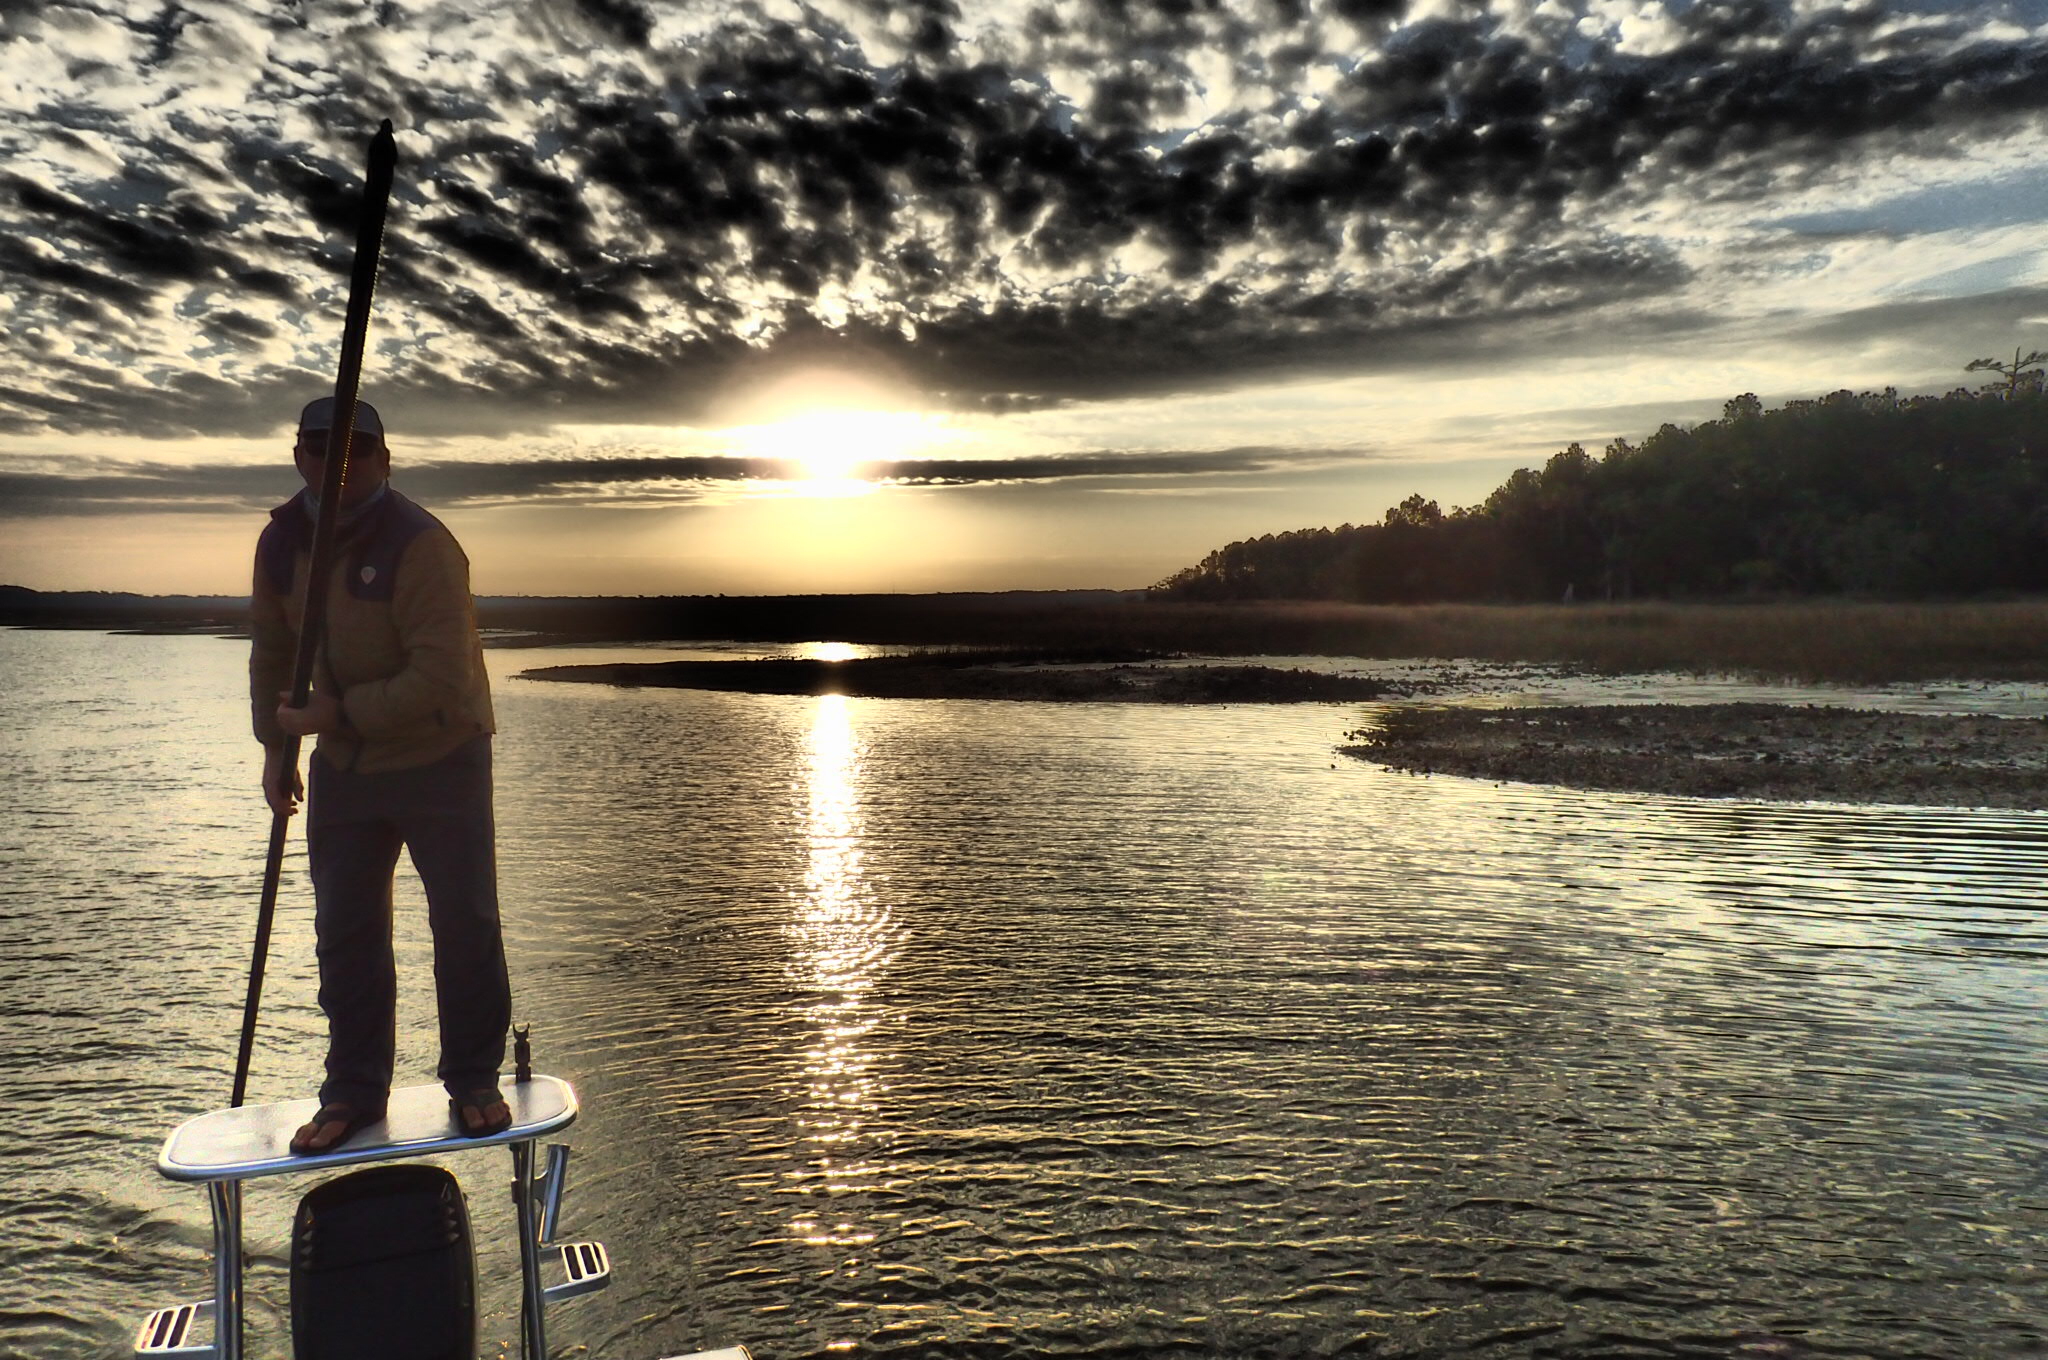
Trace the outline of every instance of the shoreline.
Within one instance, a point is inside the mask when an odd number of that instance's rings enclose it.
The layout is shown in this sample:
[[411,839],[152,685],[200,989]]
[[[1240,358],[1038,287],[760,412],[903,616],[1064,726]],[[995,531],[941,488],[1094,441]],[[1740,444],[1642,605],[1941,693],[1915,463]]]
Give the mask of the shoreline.
[[[1337,750],[1399,771],[1651,794],[1768,800],[2048,810],[2048,717],[2040,717],[2043,647],[2026,666],[2004,653],[2027,638],[2023,627],[1992,648],[1946,645],[1951,665],[1815,668],[1715,664],[1696,652],[1687,664],[1631,667],[1572,657],[1529,657],[1536,647],[1494,647],[1523,657],[1462,654],[1450,648],[1408,650],[1404,661],[1363,676],[1256,663],[1335,656],[1366,660],[1389,657],[1388,649],[1242,653],[1132,641],[1115,630],[1053,643],[995,644],[828,661],[793,658],[568,664],[519,671],[532,680],[792,695],[1189,705],[1383,703],[1424,697],[1477,698],[1506,684],[1522,707],[1391,707]],[[2030,716],[1891,711],[1880,694],[1853,696],[1858,708],[1812,705],[1796,692],[1814,684],[1925,684],[1940,675],[1945,683],[2020,688],[1995,705]],[[1775,693],[1687,703],[1634,703],[1688,674],[1704,683],[1779,680]],[[215,618],[119,627],[104,619],[74,627],[130,635],[199,634],[229,638]],[[1529,705],[1531,682],[1584,676],[1575,705],[1562,693]],[[1618,704],[1603,702],[1602,681],[1635,674],[1653,681]],[[591,644],[592,639],[527,636],[492,638],[497,647]],[[1650,621],[1656,614],[1614,612],[1605,621]],[[1786,609],[1775,622],[1800,623],[1803,611]],[[2040,604],[2016,608],[2048,623]]]
[[[839,642],[886,648],[963,647],[1049,650],[1112,647],[1206,657],[1458,658],[1498,665],[1565,666],[1605,675],[1681,672],[1817,683],[2048,682],[2048,598],[1894,601],[1812,598],[1501,605],[1363,605],[1307,600],[1207,604],[1153,600],[1134,590],[882,596],[567,598],[478,596],[479,621],[495,647],[620,644],[714,639],[763,643]],[[0,626],[227,634],[242,631],[247,601],[228,597],[151,597],[85,592],[51,593],[0,585]]]

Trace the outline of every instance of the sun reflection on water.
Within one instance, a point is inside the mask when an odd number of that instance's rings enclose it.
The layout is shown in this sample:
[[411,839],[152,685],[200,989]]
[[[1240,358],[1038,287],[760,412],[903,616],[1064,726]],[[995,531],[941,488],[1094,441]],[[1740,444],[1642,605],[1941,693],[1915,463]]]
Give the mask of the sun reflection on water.
[[807,1202],[790,1224],[796,1239],[815,1246],[858,1246],[874,1241],[875,1234],[853,1219],[845,1195],[874,1187],[879,1170],[860,1155],[865,1125],[883,1091],[874,1074],[877,1056],[872,1039],[882,1016],[872,994],[891,957],[892,923],[887,905],[877,900],[864,873],[860,800],[864,755],[845,696],[817,697],[808,746],[806,833],[809,859],[788,927],[791,965],[803,1018],[814,1035],[804,1055],[809,1107],[799,1121],[811,1154],[796,1173]]

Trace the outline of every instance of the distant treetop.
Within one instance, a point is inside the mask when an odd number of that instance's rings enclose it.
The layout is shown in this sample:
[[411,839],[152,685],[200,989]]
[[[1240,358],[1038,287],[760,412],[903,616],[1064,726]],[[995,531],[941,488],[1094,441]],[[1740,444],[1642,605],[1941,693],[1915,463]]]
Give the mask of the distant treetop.
[[1667,423],[1638,444],[1616,437],[1597,458],[1574,442],[1538,469],[1517,469],[1480,504],[1446,512],[1414,494],[1370,524],[1290,531],[1226,545],[1153,587],[1155,596],[1197,599],[1304,598],[1381,602],[1727,596],[1753,593],[1948,595],[2048,591],[2048,354],[2016,350],[2011,360],[1973,359],[1964,371],[1995,373],[1997,381],[1935,397],[1845,390],[1767,410],[1753,392],[1728,399],[1720,419],[1685,428]]

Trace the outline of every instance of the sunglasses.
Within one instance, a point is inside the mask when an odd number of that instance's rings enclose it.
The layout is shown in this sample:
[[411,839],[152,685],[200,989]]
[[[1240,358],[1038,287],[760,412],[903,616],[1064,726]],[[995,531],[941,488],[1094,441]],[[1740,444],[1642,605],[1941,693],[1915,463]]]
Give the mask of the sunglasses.
[[[296,455],[317,459],[325,459],[328,449],[327,440],[323,437],[316,440],[301,439],[295,446]],[[382,442],[375,437],[358,434],[352,441],[352,452],[357,456],[374,455],[382,450]]]

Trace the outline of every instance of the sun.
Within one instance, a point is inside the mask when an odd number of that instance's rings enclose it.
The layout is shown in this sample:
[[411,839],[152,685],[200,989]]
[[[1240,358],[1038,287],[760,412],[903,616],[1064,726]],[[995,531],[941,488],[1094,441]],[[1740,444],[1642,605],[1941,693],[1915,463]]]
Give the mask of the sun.
[[732,432],[750,455],[777,463],[786,471],[780,483],[783,493],[811,497],[844,497],[872,493],[893,462],[930,446],[937,437],[929,417],[916,412],[862,409],[813,408],[762,424],[740,427]]
[[904,459],[929,458],[941,450],[959,452],[976,441],[947,413],[926,410],[917,386],[886,369],[799,362],[752,374],[715,397],[710,413],[731,450],[756,462],[747,497],[839,498],[869,495],[896,476]]

